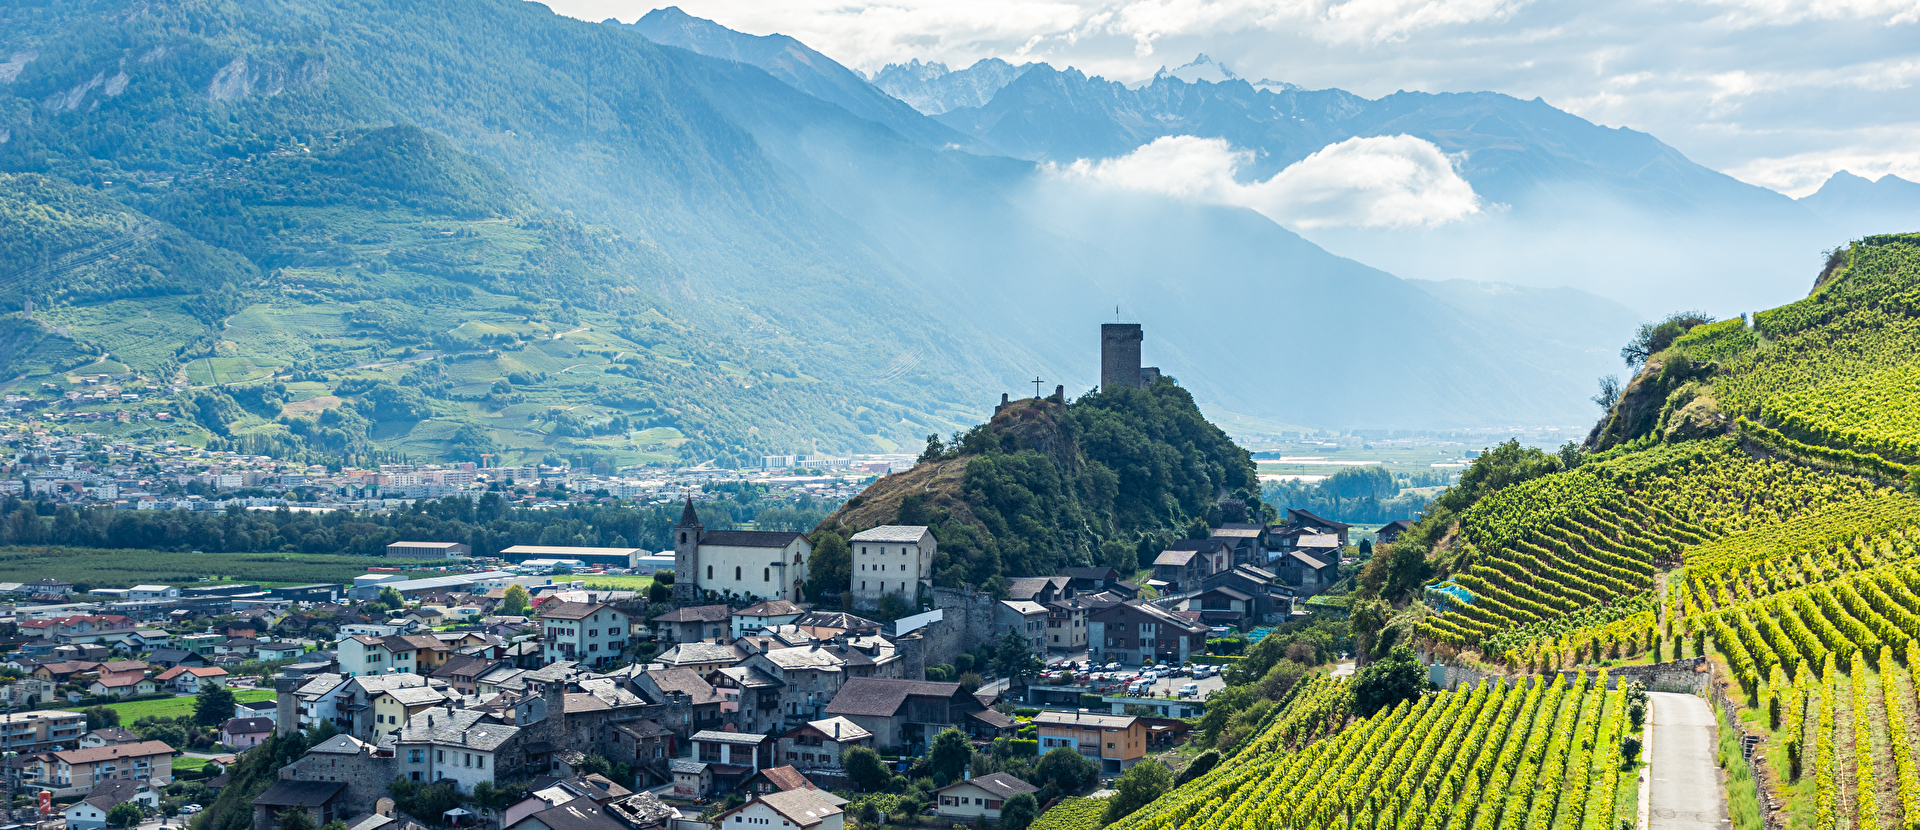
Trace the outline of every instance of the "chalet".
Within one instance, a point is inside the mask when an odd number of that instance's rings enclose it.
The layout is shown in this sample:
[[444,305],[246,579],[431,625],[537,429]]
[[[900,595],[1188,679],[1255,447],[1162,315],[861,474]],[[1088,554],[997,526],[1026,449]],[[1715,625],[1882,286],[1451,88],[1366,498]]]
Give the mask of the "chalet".
[[1051,577],[1030,577],[1011,580],[1007,590],[1007,599],[1017,601],[1029,601],[1043,606],[1059,599],[1071,599],[1075,592],[1070,577],[1056,575]]
[[1057,575],[1067,577],[1070,585],[1077,593],[1092,593],[1110,589],[1113,585],[1121,580],[1122,576],[1116,569],[1104,567],[1066,567],[1059,570]]
[[152,679],[148,678],[143,670],[137,670],[118,672],[103,671],[88,685],[88,693],[97,696],[130,697],[134,696],[154,694],[160,690],[158,684]]
[[957,782],[936,790],[937,800],[934,807],[936,815],[947,819],[999,821],[1004,802],[1017,795],[1037,793],[1039,789],[1009,773],[999,772]]
[[824,791],[803,788],[758,796],[736,808],[719,814],[714,819],[714,826],[723,828],[755,826],[769,827],[775,824],[800,830],[843,830],[845,817],[840,805],[847,802]]
[[802,769],[840,769],[841,758],[846,749],[856,746],[872,748],[873,736],[868,730],[843,717],[835,717],[822,720],[811,721],[781,734],[778,739],[778,758],[788,765]]
[[1379,543],[1391,544],[1397,541],[1401,534],[1412,528],[1414,523],[1405,519],[1399,519],[1385,524],[1375,535],[1375,540]]
[[900,679],[854,678],[844,684],[825,709],[827,715],[845,718],[873,734],[876,748],[900,748],[925,750],[933,735],[950,726],[965,725],[968,714],[986,708],[974,696],[964,691],[959,684]]

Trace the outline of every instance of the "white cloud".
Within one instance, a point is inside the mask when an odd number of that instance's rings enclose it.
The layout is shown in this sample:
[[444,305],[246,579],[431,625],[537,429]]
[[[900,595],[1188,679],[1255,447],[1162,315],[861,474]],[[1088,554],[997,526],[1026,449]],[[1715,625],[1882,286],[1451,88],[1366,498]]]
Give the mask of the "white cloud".
[[1897,25],[1920,21],[1920,0],[1705,0],[1713,5],[1728,7],[1727,21],[1737,26],[1782,26],[1798,24],[1810,20],[1865,20]]
[[1920,159],[1908,148],[1893,149],[1868,146],[1850,146],[1836,149],[1815,151],[1776,158],[1756,159],[1726,172],[1736,178],[1799,198],[1817,191],[1832,173],[1841,169],[1873,180],[1890,173],[1911,181],[1920,181]]
[[1195,201],[1251,208],[1290,228],[1359,227],[1414,227],[1446,224],[1480,212],[1481,201],[1468,182],[1459,176],[1452,161],[1429,141],[1406,135],[1353,138],[1326,146],[1263,182],[1241,183],[1235,175],[1254,160],[1251,151],[1233,149],[1224,139],[1177,136],[1160,138],[1125,156],[1097,161],[1083,160],[1048,168],[1052,176]]

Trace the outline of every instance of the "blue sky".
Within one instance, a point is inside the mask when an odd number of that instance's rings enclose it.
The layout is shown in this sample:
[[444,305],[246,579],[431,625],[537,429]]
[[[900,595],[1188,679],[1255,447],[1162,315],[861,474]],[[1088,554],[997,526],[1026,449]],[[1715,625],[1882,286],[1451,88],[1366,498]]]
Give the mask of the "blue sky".
[[[1547,102],[1601,124],[1648,131],[1707,166],[1795,196],[1807,194],[1836,169],[1873,177],[1889,173],[1920,181],[1920,0],[1630,0],[1593,3],[1547,0],[1093,0],[928,2],[924,0],[686,0],[683,10],[748,33],[788,33],[855,69],[870,71],[912,58],[943,61],[956,69],[984,57],[1052,63],[1120,80],[1136,80],[1205,52],[1242,77],[1341,88],[1373,98],[1402,89],[1435,92],[1491,90]],[[554,11],[582,18],[632,20],[661,4],[623,0],[549,0]]]

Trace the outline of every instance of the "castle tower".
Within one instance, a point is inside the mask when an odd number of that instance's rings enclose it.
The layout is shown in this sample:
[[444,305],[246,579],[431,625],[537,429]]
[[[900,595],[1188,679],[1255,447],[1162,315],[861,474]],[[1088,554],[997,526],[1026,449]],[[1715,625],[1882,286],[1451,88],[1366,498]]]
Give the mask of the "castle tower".
[[704,528],[700,523],[690,497],[688,497],[680,519],[673,529],[675,552],[675,580],[672,590],[673,599],[684,606],[699,599],[699,548]]
[[1101,386],[1103,390],[1125,387],[1137,387],[1141,385],[1141,345],[1143,338],[1140,324],[1112,323],[1101,325]]

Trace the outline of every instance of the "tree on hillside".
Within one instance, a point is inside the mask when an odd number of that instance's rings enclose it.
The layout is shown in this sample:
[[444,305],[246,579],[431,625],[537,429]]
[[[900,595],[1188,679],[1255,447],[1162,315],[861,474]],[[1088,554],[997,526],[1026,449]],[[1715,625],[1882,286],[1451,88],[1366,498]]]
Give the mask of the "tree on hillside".
[[1599,391],[1591,400],[1597,405],[1604,410],[1610,411],[1619,400],[1621,389],[1618,377],[1614,375],[1605,375],[1598,378]]
[[1006,800],[1001,810],[1000,830],[1026,830],[1039,816],[1039,804],[1032,793],[1019,793]]
[[932,744],[928,758],[928,766],[936,785],[943,786],[959,779],[971,763],[973,751],[971,743],[965,734],[955,727],[948,727],[937,735]]
[[1010,629],[996,643],[992,659],[992,667],[999,677],[1011,680],[1032,676],[1043,670],[1045,666],[1038,656],[1034,654],[1030,642],[1017,631]]
[[235,708],[237,701],[233,692],[224,685],[209,681],[202,684],[194,703],[194,722],[203,726],[217,726],[234,717]]
[[841,759],[843,767],[857,789],[863,792],[878,792],[886,787],[891,778],[891,774],[877,752],[867,747],[853,746],[844,751]]
[[1097,763],[1081,755],[1076,751],[1065,746],[1053,748],[1043,755],[1035,766],[1032,783],[1042,788],[1041,800],[1049,801],[1061,796],[1076,794],[1099,779],[1099,768]]
[[92,731],[120,725],[120,716],[117,710],[104,706],[92,706],[83,710],[86,720],[87,730]]
[[395,588],[387,587],[379,591],[376,601],[390,610],[396,610],[406,607],[406,600]]
[[814,534],[812,558],[807,564],[809,571],[805,589],[808,598],[817,603],[836,598],[851,584],[852,572],[850,546],[839,534],[823,530]]
[[1652,356],[1669,347],[1673,342],[1696,326],[1714,322],[1715,318],[1701,311],[1683,311],[1671,314],[1661,321],[1642,324],[1633,337],[1621,350],[1621,357],[1629,368],[1639,368]]
[[525,616],[530,606],[530,595],[523,585],[515,584],[509,586],[505,591],[502,604],[502,613],[509,616]]
[[1362,716],[1370,716],[1378,711],[1417,697],[1428,689],[1429,683],[1426,670],[1408,645],[1394,646],[1386,658],[1377,661],[1359,670],[1353,683],[1354,707]]
[[1103,819],[1108,824],[1119,821],[1157,798],[1173,787],[1173,776],[1167,767],[1155,760],[1145,759],[1135,764],[1114,783],[1116,794],[1109,799]]
[[[130,828],[139,824],[145,816],[138,805],[131,802],[124,802],[114,805],[108,812],[106,818],[107,826],[121,828]],[[312,830],[310,824],[308,830]]]

